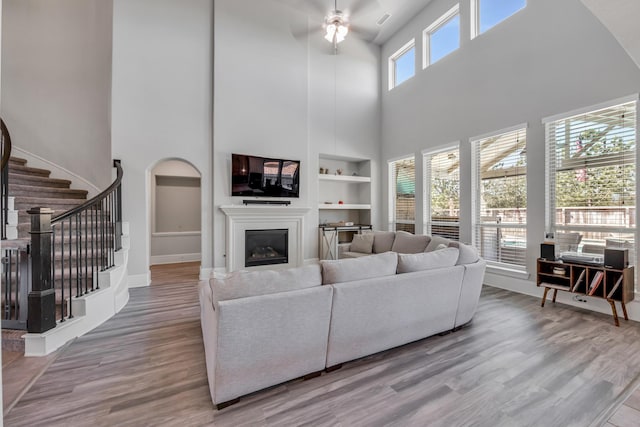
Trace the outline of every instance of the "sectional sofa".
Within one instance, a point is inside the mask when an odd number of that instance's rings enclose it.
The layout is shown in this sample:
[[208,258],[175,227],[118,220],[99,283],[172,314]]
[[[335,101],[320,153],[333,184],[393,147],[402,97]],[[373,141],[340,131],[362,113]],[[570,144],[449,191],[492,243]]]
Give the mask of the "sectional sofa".
[[234,273],[222,279],[214,279],[200,284],[201,321],[211,399],[218,409],[236,401],[239,397],[295,378],[316,374],[346,362],[443,332],[453,330],[469,322],[476,311],[486,264],[471,247],[452,242],[450,246],[438,250],[409,254],[390,252],[332,261],[285,270],[265,270]]

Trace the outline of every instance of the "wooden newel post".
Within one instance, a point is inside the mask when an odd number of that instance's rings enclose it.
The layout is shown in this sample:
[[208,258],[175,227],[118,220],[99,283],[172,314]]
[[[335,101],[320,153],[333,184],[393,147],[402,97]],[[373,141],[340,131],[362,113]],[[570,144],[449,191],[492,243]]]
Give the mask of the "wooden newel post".
[[28,296],[28,310],[27,329],[29,333],[41,333],[56,327],[55,304],[55,291],[51,275],[51,258],[52,238],[51,219],[54,211],[48,208],[38,207],[27,211],[31,216],[31,250],[32,272],[32,288]]

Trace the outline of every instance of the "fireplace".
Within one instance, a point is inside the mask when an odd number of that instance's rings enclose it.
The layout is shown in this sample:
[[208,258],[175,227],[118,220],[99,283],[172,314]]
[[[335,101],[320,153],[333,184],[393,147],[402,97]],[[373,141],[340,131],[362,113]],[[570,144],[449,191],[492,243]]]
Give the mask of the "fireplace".
[[281,264],[286,264],[289,262],[288,251],[288,229],[263,229],[261,230],[245,230],[245,267],[250,267]]

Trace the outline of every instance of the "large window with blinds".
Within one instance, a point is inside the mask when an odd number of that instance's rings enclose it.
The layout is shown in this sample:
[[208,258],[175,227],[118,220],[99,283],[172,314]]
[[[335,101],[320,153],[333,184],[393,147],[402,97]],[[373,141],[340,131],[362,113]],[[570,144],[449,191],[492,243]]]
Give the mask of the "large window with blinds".
[[412,156],[407,158],[391,161],[389,163],[389,179],[390,199],[389,214],[390,222],[389,229],[397,231],[401,230],[413,233],[415,233],[415,158]]
[[557,245],[566,240],[566,236],[576,236],[571,246],[558,248],[559,251],[576,251],[586,253],[602,254],[605,248],[628,248],[630,262],[635,260],[636,248],[636,118],[637,100],[625,102],[617,101],[611,106],[591,109],[587,112],[569,114],[565,117],[545,119],[547,151],[547,231],[554,233]]
[[424,204],[424,217],[425,229],[427,234],[442,236],[454,240],[459,240],[459,230],[460,226],[459,217],[460,206],[459,201],[459,174],[460,170],[459,155],[459,149],[457,145],[436,151],[424,152],[423,156],[424,168],[424,187],[425,191]]
[[524,268],[526,260],[527,189],[526,180],[527,167],[526,144],[526,125],[521,125],[490,136],[472,139],[473,167],[473,210],[474,244],[487,261],[514,268]]

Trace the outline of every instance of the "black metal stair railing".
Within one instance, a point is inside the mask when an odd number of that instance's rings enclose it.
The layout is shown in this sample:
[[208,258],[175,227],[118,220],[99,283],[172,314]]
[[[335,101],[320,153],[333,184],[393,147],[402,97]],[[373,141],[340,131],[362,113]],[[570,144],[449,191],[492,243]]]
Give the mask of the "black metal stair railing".
[[116,252],[122,248],[122,227],[121,184],[123,173],[119,160],[114,160],[114,166],[117,170],[117,176],[114,182],[103,192],[79,206],[52,218],[53,211],[46,208],[34,208],[28,211],[31,216],[31,230],[32,286],[28,300],[28,332],[41,333],[54,327],[58,321],[62,322],[75,317],[74,300],[99,289],[98,275],[115,265]]

